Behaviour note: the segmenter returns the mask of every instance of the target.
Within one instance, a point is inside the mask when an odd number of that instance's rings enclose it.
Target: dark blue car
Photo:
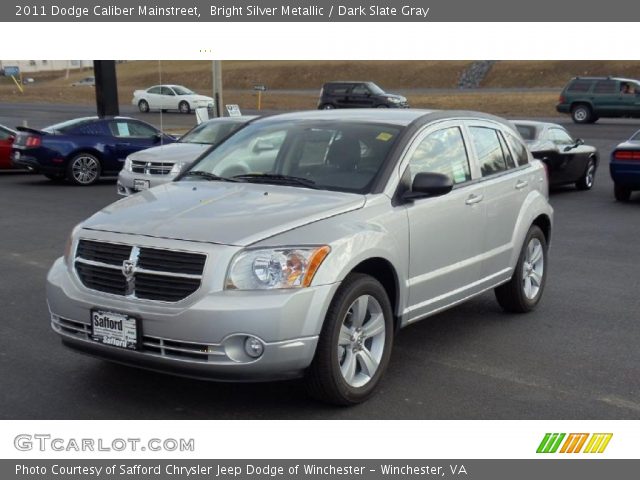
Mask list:
[[[157,145],[176,142],[174,138],[162,132],[151,125],[136,119],[125,117],[85,117],[53,125],[42,130],[20,127],[12,149],[12,162],[16,167],[25,168],[44,174],[48,179],[61,180],[65,178],[77,185],[90,185],[96,182],[100,176],[117,175],[129,154]]]
[[[610,170],[611,177],[614,183],[614,193],[616,200],[624,202],[629,201],[633,191],[640,190],[640,131],[637,131],[630,139],[618,145],[613,151],[611,155]]]

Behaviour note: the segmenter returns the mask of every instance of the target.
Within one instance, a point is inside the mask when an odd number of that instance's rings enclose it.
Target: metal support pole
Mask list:
[[[95,91],[97,107],[97,113],[99,117],[110,116],[115,116],[119,115],[119,109],[115,60],[94,60],[95,87]]]
[[[213,96],[215,102],[214,111],[214,117],[220,117],[224,116],[224,105],[222,91],[223,91],[222,80],[222,72],[221,61],[215,59],[212,63]]]

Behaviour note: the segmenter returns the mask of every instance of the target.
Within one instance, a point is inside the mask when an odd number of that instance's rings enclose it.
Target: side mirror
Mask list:
[[[584,144],[585,143],[583,139],[579,138],[575,140],[575,146],[580,146]]]
[[[158,132],[159,133],[155,133],[152,137],[153,142],[155,143],[159,143],[161,140],[163,136],[163,134]]]
[[[453,189],[453,183],[451,178],[444,174],[428,172],[417,173],[413,181],[411,189],[403,194],[403,199],[406,201],[412,201],[416,199],[440,196],[447,194]]]

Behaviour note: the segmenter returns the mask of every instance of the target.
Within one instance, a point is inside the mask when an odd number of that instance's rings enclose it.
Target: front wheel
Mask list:
[[[150,109],[149,106],[148,102],[145,100],[140,100],[138,103],[138,107],[140,112],[144,113],[148,113]]]
[[[580,190],[589,190],[593,187],[595,178],[596,166],[594,159],[590,159],[588,162],[583,175],[576,183],[576,188]]]
[[[319,108],[322,110],[332,110],[336,108],[333,104],[327,103],[328,104],[324,104]]]
[[[101,168],[100,162],[97,157],[91,154],[82,152],[76,155],[69,162],[67,168],[67,177],[73,184],[81,186],[86,186],[94,184],[99,179]]]
[[[191,112],[191,109],[189,103],[185,101],[181,101],[179,105],[179,109],[180,113],[182,113],[187,114]]]
[[[546,263],[547,257],[547,243],[543,232],[538,226],[534,225],[528,230],[513,276],[510,281],[494,289],[498,303],[506,312],[523,313],[533,310],[540,301],[546,282],[547,267]]]
[[[329,308],[322,330],[314,359],[305,378],[309,393],[314,397],[325,402],[341,405],[353,405],[364,401],[371,396],[385,371],[390,359],[393,337],[393,316],[391,304],[384,288],[375,278],[364,274],[354,273],[347,277],[337,292]]]

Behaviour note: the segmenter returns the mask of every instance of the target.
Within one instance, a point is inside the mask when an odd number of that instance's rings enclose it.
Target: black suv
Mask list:
[[[385,92],[373,82],[340,81],[342,82],[329,82],[324,84],[320,93],[320,97],[318,105],[318,109],[352,108],[409,108],[406,98],[400,95],[390,94]]]
[[[574,123],[593,123],[601,117],[623,117],[640,118],[640,82],[637,80],[613,77],[577,77],[570,80],[562,92],[556,110],[561,113],[570,113]]]

